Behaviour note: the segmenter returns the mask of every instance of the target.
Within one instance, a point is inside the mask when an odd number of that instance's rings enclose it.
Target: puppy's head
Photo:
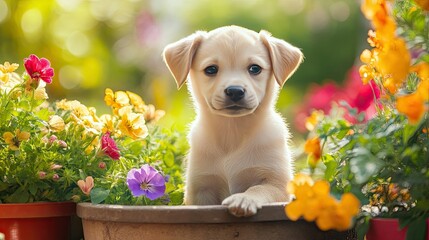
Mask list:
[[[267,31],[256,32],[236,26],[228,26],[205,32],[199,31],[166,47],[163,53],[165,62],[173,75],[179,89],[190,74],[191,91],[198,105],[204,109],[208,109],[215,114],[231,117],[238,117],[253,113],[263,102],[274,94],[274,78],[280,87],[292,75],[302,60],[302,54],[299,49],[282,40],[272,37]]]

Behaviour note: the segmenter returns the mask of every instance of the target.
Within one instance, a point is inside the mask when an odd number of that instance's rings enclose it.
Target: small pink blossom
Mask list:
[[[45,179],[47,174],[45,173],[47,172],[41,171],[38,172],[39,179]]]
[[[90,193],[92,189],[94,186],[94,181],[93,177],[89,176],[84,180],[79,180],[77,183],[77,184],[85,195],[90,195]]]
[[[101,148],[103,152],[111,158],[115,160],[118,160],[120,157],[120,153],[118,148],[115,142],[110,136],[110,132],[107,132],[102,136],[101,141]]]
[[[67,148],[67,146],[68,146],[66,142],[62,140],[59,140],[58,143],[59,146],[63,148]]]
[[[53,135],[51,137],[50,135],[49,142],[52,143],[53,143],[58,140],[57,136]]]
[[[52,164],[50,168],[52,170],[57,170],[62,168],[62,165],[56,164]]]
[[[58,181],[60,178],[58,174],[54,174],[52,177],[52,178],[54,181]]]
[[[101,169],[105,169],[106,167],[106,163],[104,162],[99,162],[98,167]]]
[[[45,58],[41,58],[39,59],[36,55],[32,54],[28,57],[29,58],[24,59],[24,66],[27,72],[30,76],[33,79],[37,80],[41,79],[45,82],[49,84],[52,82],[52,77],[54,76],[54,72],[53,68],[51,68],[49,60]]]

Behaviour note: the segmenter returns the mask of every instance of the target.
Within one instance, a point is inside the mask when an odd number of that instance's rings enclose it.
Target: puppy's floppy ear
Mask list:
[[[269,52],[273,69],[273,71],[276,81],[282,87],[285,82],[295,71],[303,59],[303,54],[299,49],[284,41],[271,36],[269,32],[262,30],[259,34],[262,41],[267,48]]]
[[[202,40],[204,32],[199,31],[191,35],[176,42],[170,44],[165,47],[163,53],[163,57],[166,64],[176,81],[178,89],[180,88],[186,80],[191,67],[192,61],[196,51]]]

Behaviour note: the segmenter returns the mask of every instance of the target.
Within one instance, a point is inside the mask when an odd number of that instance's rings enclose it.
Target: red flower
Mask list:
[[[120,153],[118,148],[115,142],[110,136],[110,132],[106,132],[102,137],[101,139],[101,143],[102,151],[111,158],[115,160],[118,160],[120,157]]]
[[[27,72],[30,76],[33,79],[37,80],[41,79],[45,82],[49,84],[52,82],[52,77],[54,76],[54,72],[53,68],[50,67],[50,61],[45,58],[41,58],[39,59],[36,55],[32,54],[28,58],[24,59],[24,65]]]

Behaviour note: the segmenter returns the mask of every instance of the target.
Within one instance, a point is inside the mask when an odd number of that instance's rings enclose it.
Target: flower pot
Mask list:
[[[399,228],[399,220],[391,218],[375,218],[370,220],[370,226],[368,231],[366,235],[366,240],[406,240],[407,229],[406,227],[402,229]],[[426,229],[429,229],[429,218],[426,222]],[[429,232],[426,230],[426,240],[429,240]]]
[[[5,204],[0,204],[0,232],[5,235],[5,240],[49,240],[70,239],[71,221],[71,217],[76,214],[76,204],[72,202],[41,202],[39,203]]]
[[[287,219],[284,212],[284,204],[277,203],[263,206],[255,216],[244,218],[237,218],[229,214],[227,208],[223,206],[129,206],[80,203],[77,207],[77,215],[82,218],[85,240],[102,240],[125,239],[131,240],[135,239],[168,240],[172,239],[176,240],[211,239],[221,240],[226,239],[244,239],[249,240],[258,239],[268,239],[272,240],[281,239],[307,240],[328,239],[355,239],[354,232],[320,231],[314,223],[310,223],[302,220],[295,222]]]

